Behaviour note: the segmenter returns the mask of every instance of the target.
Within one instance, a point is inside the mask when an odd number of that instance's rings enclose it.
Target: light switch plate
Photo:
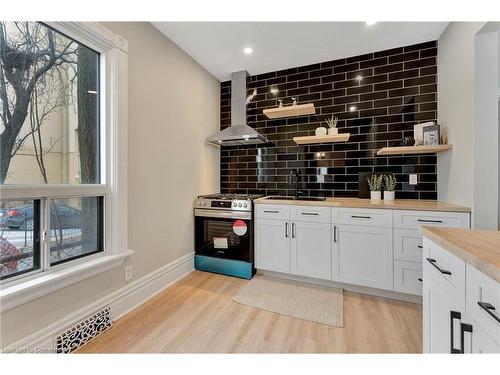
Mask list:
[[[133,277],[133,266],[131,265],[125,267],[125,281],[128,281],[132,279]]]
[[[409,174],[409,184],[412,185],[417,185],[418,181],[418,179],[417,174]]]

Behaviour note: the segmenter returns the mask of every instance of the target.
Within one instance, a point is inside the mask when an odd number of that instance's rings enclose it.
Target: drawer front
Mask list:
[[[442,248],[427,238],[423,238],[424,251],[423,262],[423,270],[428,274],[451,296],[458,302],[461,308],[465,309],[465,262]]]
[[[292,221],[311,222],[326,223],[330,223],[330,213],[331,211],[329,207],[309,206],[290,206],[290,215]]]
[[[422,234],[418,230],[406,229],[394,229],[394,259],[421,263],[423,255]]]
[[[332,223],[337,224],[358,225],[378,227],[392,227],[392,211],[384,209],[361,209],[339,208],[332,208],[331,210]]]
[[[495,342],[500,346],[500,284],[479,271],[471,265],[467,264],[466,269],[467,284],[466,289],[466,309],[469,315],[481,326],[484,331],[488,333]]]
[[[441,212],[421,211],[393,210],[394,228],[405,229],[413,229],[418,230],[421,225],[469,228],[469,214],[467,213]]]
[[[255,210],[256,218],[266,219],[289,220],[290,214],[290,205],[279,205],[261,204],[257,204]]]
[[[406,293],[416,295],[422,295],[422,264],[420,263],[403,261],[394,260],[394,290],[398,292]]]

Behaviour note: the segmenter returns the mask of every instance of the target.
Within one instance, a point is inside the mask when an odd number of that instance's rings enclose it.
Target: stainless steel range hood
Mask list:
[[[246,124],[246,117],[247,95],[246,82],[248,74],[246,71],[232,73],[231,78],[231,126],[205,140],[210,143],[222,146],[228,146],[254,144],[260,144],[269,142],[266,137],[259,133],[254,129]]]

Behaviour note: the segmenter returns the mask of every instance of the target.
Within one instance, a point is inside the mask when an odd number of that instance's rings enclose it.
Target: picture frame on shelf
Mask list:
[[[424,127],[435,125],[435,123],[433,122],[424,122],[426,123],[422,123],[414,125],[414,136],[413,134],[414,142],[414,146],[419,146],[424,145],[423,132]]]
[[[423,145],[427,146],[428,145],[439,145],[440,143],[440,126],[436,124],[434,125],[427,126],[423,128]]]

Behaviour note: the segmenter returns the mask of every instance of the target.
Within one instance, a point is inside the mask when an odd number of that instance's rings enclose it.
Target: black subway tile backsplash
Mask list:
[[[301,177],[301,187],[305,195],[318,196],[358,197],[358,172],[393,172],[398,181],[395,197],[410,199],[437,199],[437,158],[435,154],[399,156],[376,156],[377,150],[383,147],[400,145],[403,136],[413,135],[413,124],[424,121],[437,121],[437,69],[436,65],[437,41],[433,41],[373,53],[252,76],[248,79],[248,90],[257,89],[257,94],[248,106],[247,123],[268,137],[272,144],[225,147],[221,148],[221,193],[256,193],[285,195],[294,193],[294,187],[289,184],[288,176],[291,169],[298,169]],[[323,121],[332,115],[339,116],[338,128],[340,133],[351,132],[349,142],[328,144],[296,145],[292,137],[314,134],[316,126],[326,126]],[[315,103],[316,115],[295,117],[271,120],[262,114],[262,109],[277,106],[277,99],[283,99],[285,106],[291,104],[291,97],[295,97],[299,103]],[[221,82],[221,129],[230,126],[231,82]],[[412,185],[408,183],[410,173],[418,173],[418,185]],[[279,90],[276,95],[270,92],[272,87]]]

